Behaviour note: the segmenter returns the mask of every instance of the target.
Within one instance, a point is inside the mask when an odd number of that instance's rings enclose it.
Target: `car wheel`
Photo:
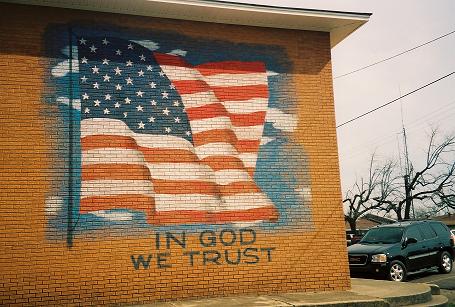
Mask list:
[[[452,270],[453,265],[453,261],[451,256],[448,252],[444,251],[445,252],[442,252],[440,256],[439,267],[439,271],[440,273],[444,273],[446,274],[451,272]]]
[[[407,271],[405,266],[402,262],[398,260],[393,260],[389,266],[388,273],[388,279],[392,281],[395,281],[400,282],[405,280],[406,278]]]

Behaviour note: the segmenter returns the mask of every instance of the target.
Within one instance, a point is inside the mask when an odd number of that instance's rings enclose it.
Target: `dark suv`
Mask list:
[[[375,227],[369,230],[359,243],[348,247],[348,254],[350,271],[354,274],[359,273],[366,273],[370,274],[381,275],[393,281],[401,281],[405,280],[408,272],[416,271],[437,266],[441,273],[450,273],[452,269],[452,265],[454,257],[454,243],[449,230],[443,223],[435,221],[407,221],[387,225],[383,225]]]

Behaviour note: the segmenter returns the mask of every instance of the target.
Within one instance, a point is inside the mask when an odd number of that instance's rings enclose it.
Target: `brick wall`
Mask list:
[[[345,245],[336,142],[329,37],[328,33],[224,25],[5,4],[0,4],[0,94],[1,146],[0,241],[0,305],[86,305],[121,304],[250,293],[344,290],[350,287]],[[148,119],[156,112],[156,120],[168,121],[164,110],[168,105],[175,125],[148,126],[154,123]],[[139,56],[139,50],[146,52],[147,60],[136,59],[133,67],[126,65],[126,56]],[[139,78],[140,67],[144,68],[148,81],[164,77],[155,87]],[[109,82],[113,98],[109,101],[100,90]],[[113,52],[122,43],[125,57],[115,59]],[[114,86],[121,76],[125,79],[117,92]],[[158,105],[153,109],[150,95],[156,95]],[[133,84],[127,84],[126,75],[134,73]],[[173,102],[167,101],[163,94],[165,86]],[[92,98],[103,95],[98,107]],[[243,159],[257,155],[257,163]],[[98,48],[92,57],[91,42]],[[93,66],[99,66],[101,74],[93,72]],[[119,75],[113,70],[116,66],[123,71]],[[101,63],[106,54],[110,63]],[[80,79],[88,75],[88,85]],[[110,45],[101,43],[108,36]],[[146,71],[149,63],[155,71]],[[113,78],[105,81],[103,73]],[[88,55],[88,64],[81,58]]]

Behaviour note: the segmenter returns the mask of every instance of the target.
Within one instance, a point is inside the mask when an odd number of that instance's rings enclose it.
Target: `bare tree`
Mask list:
[[[375,155],[373,154],[370,159],[369,172],[367,179],[363,177],[356,181],[352,188],[347,191],[343,203],[347,204],[345,216],[345,220],[349,223],[351,230],[355,232],[357,228],[357,221],[362,215],[375,209],[378,209],[385,204],[378,200],[384,200],[389,196],[393,189],[388,190],[390,182],[389,181],[394,169],[394,163],[390,161],[386,163],[382,166],[378,166],[375,162]]]
[[[379,209],[389,212],[393,211],[396,215],[398,220],[411,219],[411,211],[414,203],[419,203],[423,206],[430,206],[455,208],[455,135],[446,137],[440,142],[437,141],[437,130],[432,130],[430,136],[429,143],[426,152],[426,157],[422,167],[416,168],[414,163],[410,161],[408,166],[401,176],[395,176],[388,184],[388,196],[382,199],[374,199],[381,205]],[[403,181],[397,179],[401,177]],[[405,159],[409,160],[408,155]]]

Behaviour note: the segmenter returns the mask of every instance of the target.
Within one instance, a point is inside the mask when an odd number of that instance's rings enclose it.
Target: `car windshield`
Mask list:
[[[397,227],[381,227],[379,228],[370,229],[360,242],[360,243],[373,244],[389,244],[396,243],[400,242],[403,234],[403,228]]]

